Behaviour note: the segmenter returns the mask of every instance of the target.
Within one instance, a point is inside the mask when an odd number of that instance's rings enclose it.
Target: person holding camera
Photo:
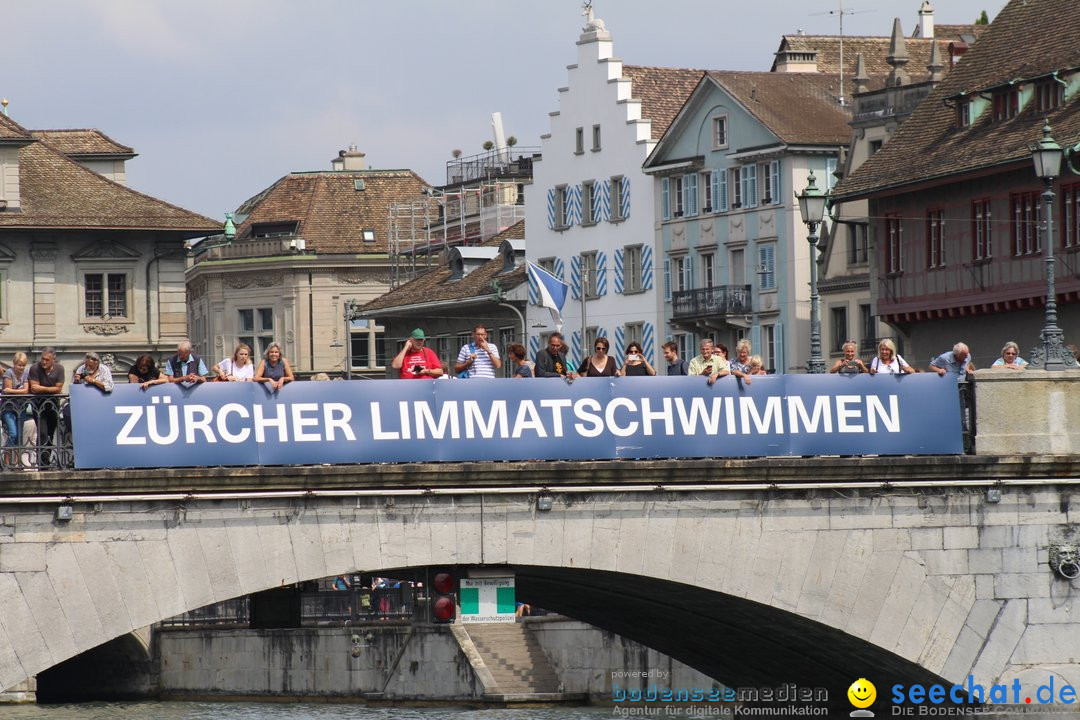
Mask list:
[[[429,348],[425,346],[426,338],[422,329],[416,327],[402,349],[394,358],[391,364],[393,369],[399,370],[399,379],[432,379],[439,378],[444,374],[444,370],[436,354]]]
[[[115,387],[109,367],[101,363],[99,354],[95,352],[89,352],[85,354],[84,363],[79,365],[73,374],[72,384],[81,384],[92,385],[105,393],[111,393]]]
[[[657,373],[645,357],[641,345],[637,342],[632,342],[627,345],[626,358],[623,367],[619,370],[618,374],[623,377],[632,376],[653,376]]]

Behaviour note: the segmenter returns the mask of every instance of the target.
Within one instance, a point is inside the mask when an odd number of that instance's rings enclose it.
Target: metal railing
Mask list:
[[[0,396],[0,425],[3,437],[0,453],[0,471],[63,469],[74,467],[74,458],[69,407],[69,395],[50,395]]]
[[[342,591],[328,590],[300,591],[300,627],[337,625],[384,620],[412,618],[417,602],[423,601],[414,588],[403,583],[399,588],[352,588]],[[251,610],[250,595],[206,606],[163,620],[161,624],[167,627],[248,627],[251,623]]]
[[[727,285],[684,291],[673,292],[672,296],[673,318],[679,318],[710,316],[742,315],[751,313],[751,285]]]
[[[522,147],[516,146],[502,150],[493,150],[471,156],[456,158],[446,162],[446,183],[449,185],[481,179],[491,179],[505,177],[532,177],[533,157],[540,157],[540,147]]]

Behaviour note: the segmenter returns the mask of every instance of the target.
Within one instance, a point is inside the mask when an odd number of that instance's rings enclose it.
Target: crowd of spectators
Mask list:
[[[3,432],[2,467],[55,466],[54,450],[58,433],[71,432],[66,407],[56,396],[63,394],[65,372],[52,347],[45,347],[31,366],[27,353],[16,352],[8,369],[3,373],[0,422]],[[190,388],[208,381],[264,383],[269,393],[275,393],[296,377],[279,343],[270,343],[257,365],[252,360],[252,348],[241,342],[230,356],[208,368],[186,339],[178,344],[176,352],[159,368],[151,354],[140,355],[127,371],[127,380],[144,390],[157,384],[174,383]],[[530,364],[524,346],[515,343],[506,348],[512,378],[563,378],[570,382],[576,377],[654,376],[658,374],[637,341],[628,343],[621,362],[610,354],[610,340],[598,336],[591,352],[575,369],[568,362],[563,336],[556,331]],[[401,379],[495,378],[504,363],[498,348],[488,340],[488,330],[482,325],[476,325],[471,340],[461,347],[450,375],[444,369],[437,354],[427,347],[424,330],[416,328],[391,363]],[[665,342],[662,347],[665,365],[658,369],[668,376],[705,376],[709,385],[729,375],[750,386],[753,376],[766,374],[761,357],[753,354],[749,340],[739,339],[732,359],[725,345],[706,338],[700,342],[700,354],[688,360],[680,357],[677,343]],[[843,354],[828,371],[840,375],[921,373],[898,353],[893,340],[883,339],[869,363],[858,357],[856,342],[847,340],[842,347]],[[104,394],[114,390],[113,373],[96,352],[88,352],[73,373],[69,382],[92,386]],[[962,381],[975,371],[968,346],[961,342],[931,360],[927,370]],[[1021,372],[1029,365],[1020,355],[1017,342],[1007,342],[991,367]],[[311,379],[329,379],[323,372]]]

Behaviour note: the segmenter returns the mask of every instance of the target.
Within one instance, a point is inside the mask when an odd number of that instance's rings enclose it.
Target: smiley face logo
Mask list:
[[[860,678],[850,686],[847,693],[849,700],[854,707],[861,709],[867,708],[874,703],[876,696],[876,689],[874,685],[864,678]]]

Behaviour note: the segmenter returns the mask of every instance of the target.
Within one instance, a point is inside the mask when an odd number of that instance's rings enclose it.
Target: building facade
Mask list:
[[[1043,185],[1032,169],[1031,146],[1041,138],[1043,124],[1048,122],[1062,147],[1080,141],[1080,61],[1073,38],[1080,29],[1080,9],[1065,0],[1028,3],[1017,0],[1007,5],[960,62],[906,120],[891,141],[836,187],[838,201],[868,200],[871,235],[871,285],[878,314],[909,341],[909,357],[914,364],[925,366],[929,359],[962,339],[971,347],[976,366],[989,366],[1007,340],[1018,341],[1025,355],[1038,341],[1046,295]],[[1063,164],[1062,175],[1054,181],[1054,242],[1057,265],[1058,320],[1070,342],[1080,337],[1080,320],[1073,304],[1080,298],[1080,224],[1080,179]]]
[[[176,343],[187,335],[183,278],[186,241],[222,231],[218,222],[124,187],[124,162],[135,153],[95,130],[28,131],[7,116],[0,115],[0,361],[7,367],[15,350],[35,354],[43,346],[53,346],[68,371],[74,370],[86,352],[96,351],[121,380],[135,357],[147,352],[159,359],[175,352]]]
[[[577,43],[578,61],[568,67],[568,85],[559,89],[559,109],[551,113],[550,132],[542,136],[542,158],[533,162],[533,188],[526,198],[529,259],[570,283],[571,293],[562,312],[571,360],[575,365],[590,353],[595,336],[609,337],[614,355],[621,359],[626,343],[639,340],[651,362],[658,364],[664,329],[654,232],[657,216],[651,178],[643,173],[642,164],[703,73],[697,70],[628,66],[614,56],[612,38],[602,21],[590,17]],[[549,311],[531,303],[528,313],[530,357],[534,357],[553,328]]]
[[[711,338],[732,348],[738,339],[748,338],[770,372],[789,373],[802,369],[809,350],[809,245],[795,195],[804,189],[811,170],[824,190],[849,134],[847,110],[837,102],[837,76],[818,73],[710,72],[706,74],[645,164],[645,171],[656,178],[657,242],[663,253],[663,314],[665,325],[680,346],[683,358],[695,356],[699,339]]]
[[[201,353],[215,362],[230,356],[239,341],[251,345],[256,363],[270,342],[279,341],[295,371],[305,375],[320,372],[341,376],[348,374],[382,376],[389,361],[383,327],[351,317],[351,310],[380,296],[390,287],[392,265],[388,254],[391,205],[425,199],[429,184],[410,170],[372,170],[365,167],[362,153],[352,150],[335,157],[335,170],[291,173],[241,205],[235,213],[236,237],[232,242],[211,241],[195,247],[186,275],[191,336]]]

